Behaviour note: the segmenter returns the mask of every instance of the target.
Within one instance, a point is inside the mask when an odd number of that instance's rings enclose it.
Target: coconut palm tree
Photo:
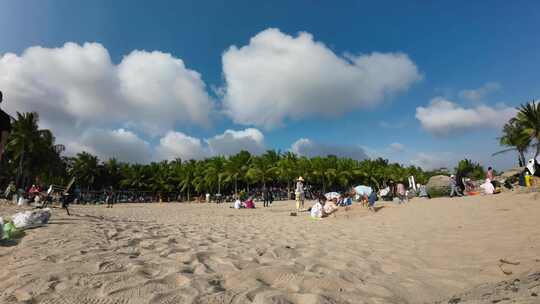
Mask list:
[[[291,200],[291,182],[298,176],[297,163],[297,158],[295,154],[289,151],[284,154],[277,162],[273,168],[276,179],[286,184],[287,190],[287,198]]]
[[[17,179],[19,186],[24,179],[28,179],[51,165],[51,158],[54,157],[56,161],[60,161],[59,154],[63,151],[62,146],[54,144],[54,137],[50,130],[43,129],[39,129],[38,125],[39,119],[39,115],[33,112],[23,113],[17,112],[17,118],[13,125],[6,147],[6,154],[10,155],[10,158],[17,163]]]
[[[249,168],[246,173],[246,178],[256,183],[260,183],[264,189],[266,187],[266,183],[273,178],[275,171],[272,160],[273,155],[269,154],[264,154],[266,155],[252,157]]]
[[[226,175],[226,181],[232,181],[234,184],[234,189],[235,195],[238,194],[238,181],[241,181],[245,179],[245,174],[249,168],[249,163],[252,155],[248,152],[243,150],[238,153],[238,154],[230,156],[225,164],[224,168]]]
[[[517,118],[513,118],[503,126],[502,135],[499,139],[499,143],[503,146],[510,147],[492,154],[494,156],[503,153],[514,151],[518,151],[518,160],[520,168],[526,164],[525,153],[531,143],[531,137],[524,131],[524,127]]]
[[[517,117],[518,123],[523,128],[523,132],[531,141],[536,148],[535,155],[535,159],[540,153],[540,102],[536,101],[534,101],[521,105],[518,109]]]
[[[99,161],[98,157],[86,152],[81,152],[76,155],[75,161],[70,175],[76,178],[79,185],[83,187],[86,186],[87,190],[93,189],[96,183],[98,175],[100,170],[99,165]]]

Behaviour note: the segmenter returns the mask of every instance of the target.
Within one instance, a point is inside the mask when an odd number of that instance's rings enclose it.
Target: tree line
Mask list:
[[[405,166],[382,158],[361,160],[361,161],[329,155],[309,158],[292,153],[269,150],[260,155],[253,155],[245,150],[227,157],[217,156],[201,160],[183,160],[179,159],[143,164],[121,162],[113,158],[103,161],[88,152],[82,152],[73,157],[63,155],[65,147],[57,143],[51,131],[39,128],[39,114],[32,112],[17,113],[0,168],[0,185],[4,185],[11,181],[15,181],[19,187],[25,188],[34,183],[64,185],[74,177],[80,189],[98,191],[106,189],[144,191],[155,193],[179,193],[187,200],[204,193],[232,194],[256,188],[275,187],[292,191],[295,178],[302,175],[308,184],[322,191],[342,191],[359,184],[366,185],[379,189],[391,182],[399,182],[406,183],[409,176],[414,176],[418,183],[426,183],[430,176],[449,172],[441,171],[425,171],[416,166]],[[522,166],[526,164],[525,153],[533,149],[536,158],[540,153],[540,103],[534,101],[519,106],[517,115],[509,120],[502,128],[502,135],[499,139],[501,145],[507,148],[493,154],[516,151],[518,164]],[[459,162],[454,171],[478,180],[484,177],[484,168],[471,160],[464,159]]]
[[[284,152],[269,150],[260,155],[253,155],[245,150],[227,157],[217,156],[201,160],[183,160],[179,158],[171,161],[154,162],[147,164],[136,164],[121,162],[113,158],[103,161],[88,152],[82,152],[72,157],[63,155],[64,146],[56,144],[52,131],[39,129],[39,117],[37,113],[18,113],[8,140],[4,159],[1,165],[0,178],[3,184],[13,180],[21,187],[27,187],[32,183],[66,185],[71,178],[76,177],[76,184],[81,190],[92,191],[100,191],[105,189],[146,191],[158,194],[174,192],[189,200],[195,196],[205,193],[214,193],[230,194],[268,187],[286,189],[292,192],[294,180],[301,175],[308,184],[322,191],[341,191],[360,184],[380,188],[391,182],[407,182],[408,177],[413,175],[418,183],[425,183],[434,172],[426,172],[417,166],[405,166],[380,158],[360,161],[331,155],[311,158],[300,156],[288,151]]]

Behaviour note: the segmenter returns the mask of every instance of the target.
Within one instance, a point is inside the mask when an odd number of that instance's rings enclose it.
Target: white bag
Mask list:
[[[24,206],[28,206],[28,200],[24,198],[21,196],[18,201],[18,204],[17,204],[19,207]]]
[[[51,215],[51,211],[48,207],[44,209],[22,212],[17,213],[12,216],[13,223],[16,228],[24,229],[41,226],[47,224],[49,220]]]

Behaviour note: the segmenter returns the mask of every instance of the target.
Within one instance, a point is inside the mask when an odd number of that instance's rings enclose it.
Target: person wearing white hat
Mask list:
[[[296,209],[299,210],[304,208],[304,188],[303,184],[304,180],[301,176],[297,179],[297,182],[295,191],[296,205]]]

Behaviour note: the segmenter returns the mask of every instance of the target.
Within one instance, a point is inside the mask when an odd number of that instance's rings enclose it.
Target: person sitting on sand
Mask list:
[[[336,204],[337,200],[336,198],[329,200],[324,204],[323,208],[323,212],[324,216],[327,216],[337,211],[338,211],[337,202]]]
[[[423,197],[430,198],[425,185],[417,184],[418,197]]]
[[[311,208],[310,213],[310,214],[312,218],[322,218],[324,213],[323,212],[323,206],[326,199],[323,195]]]
[[[244,208],[244,207],[241,201],[239,201],[241,200],[237,198],[234,203],[234,207],[235,209],[239,209]]]
[[[485,183],[479,186],[485,190],[484,194],[494,194],[495,190],[495,189],[490,179],[486,179]]]
[[[244,202],[245,208],[250,209],[255,209],[255,205],[253,199],[253,197],[249,197],[248,200],[247,200]]]
[[[350,194],[348,193],[346,193],[342,201],[342,205],[346,207],[352,205],[352,199]]]

